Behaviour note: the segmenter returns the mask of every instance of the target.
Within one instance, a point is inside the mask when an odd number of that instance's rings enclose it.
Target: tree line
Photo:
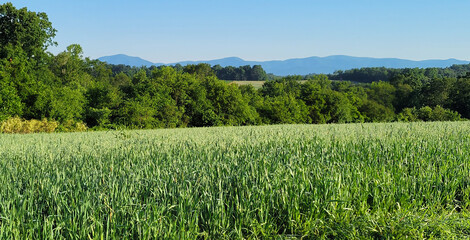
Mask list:
[[[465,76],[470,70],[470,64],[464,64],[462,65],[453,65],[449,67],[443,68],[406,68],[402,69],[379,67],[369,67],[357,69],[345,70],[346,71],[339,70],[332,74],[328,75],[330,79],[335,80],[346,80],[356,82],[365,83],[369,83],[379,81],[390,81],[395,78],[401,75],[412,75],[419,76],[423,78],[457,78]]]
[[[344,81],[331,81],[327,75],[311,75],[307,81],[301,83],[295,75],[267,81],[259,90],[250,85],[238,85],[219,80],[217,73],[237,68],[213,66],[206,64],[179,66],[143,67],[139,68],[122,65],[113,65],[83,57],[82,48],[76,44],[68,46],[66,50],[56,55],[47,52],[47,47],[54,45],[55,30],[45,14],[31,12],[26,9],[17,9],[10,3],[0,5],[0,122],[17,116],[23,119],[50,119],[64,125],[72,123],[85,123],[87,127],[99,129],[124,127],[129,128],[197,127],[204,126],[277,124],[288,123],[327,123],[458,120],[470,117],[470,75],[453,76],[426,75],[423,70],[403,71],[384,81],[361,84]],[[256,72],[266,76],[261,67],[239,67],[252,75]]]
[[[254,65],[252,66],[248,65],[236,67],[230,66],[223,67],[219,65],[210,66],[209,64],[197,64],[200,66],[204,65],[206,67],[206,71],[211,72],[219,79],[223,80],[242,81],[264,81],[269,79],[268,75],[262,67],[261,65]],[[122,72],[128,75],[132,75],[142,69],[146,71],[147,75],[150,75],[152,71],[157,66],[145,67],[132,67],[128,65],[120,64],[115,65],[109,65],[112,70],[113,74],[117,74]],[[172,66],[170,66],[178,71],[189,70],[179,63]],[[192,64],[191,66],[197,66]]]

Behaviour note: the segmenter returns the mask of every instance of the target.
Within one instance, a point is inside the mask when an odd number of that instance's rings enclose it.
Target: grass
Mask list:
[[[238,85],[251,85],[256,89],[258,89],[262,87],[265,82],[266,81],[237,81],[227,80],[226,82],[230,83],[234,83]]]
[[[14,135],[0,135],[0,239],[240,239],[244,238],[309,239],[399,239],[470,238],[470,122],[447,123],[403,123],[328,125],[292,125],[179,129]]]
[[[266,81],[246,81],[228,80],[224,80],[228,83],[234,83],[238,85],[251,85],[256,89],[260,89]],[[298,82],[302,84],[308,81],[309,80],[299,80]]]
[[[260,89],[263,85],[266,82],[264,81],[247,81],[229,80],[225,80],[225,82],[230,83],[234,83],[238,85],[251,85],[256,89]],[[298,82],[302,84],[308,81],[309,80],[299,80]],[[333,81],[348,81],[346,80],[330,80]],[[356,82],[351,82],[356,84],[358,83]]]

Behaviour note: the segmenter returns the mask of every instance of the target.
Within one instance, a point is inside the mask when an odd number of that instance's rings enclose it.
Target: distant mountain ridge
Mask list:
[[[246,61],[237,57],[231,57],[219,59],[202,61],[184,61],[170,64],[156,63],[151,62],[138,57],[133,57],[122,54],[109,56],[97,58],[98,60],[114,64],[123,64],[133,66],[149,66],[172,65],[179,64],[183,65],[205,63],[212,65],[221,65],[222,67],[231,66],[237,67],[245,65],[261,65],[266,72],[282,76],[299,74],[304,75],[312,73],[323,73],[325,74],[332,73],[337,70],[346,70],[355,68],[370,67],[405,68],[421,68],[436,67],[443,68],[451,66],[455,64],[469,64],[469,61],[453,59],[439,60],[426,60],[418,61],[394,58],[380,58],[356,57],[341,55],[336,55],[324,57],[315,57],[299,58],[283,60],[261,61]]]
[[[162,65],[160,64],[156,64],[138,57],[134,57],[123,54],[116,54],[118,55],[106,56],[98,58],[98,60],[109,63],[110,64],[117,64],[115,65],[122,64],[127,65],[141,67],[139,66],[143,66]]]

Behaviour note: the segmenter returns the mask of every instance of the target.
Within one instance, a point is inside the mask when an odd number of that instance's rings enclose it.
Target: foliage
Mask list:
[[[83,132],[87,130],[88,129],[86,125],[82,122],[71,120],[67,120],[59,124],[57,130],[60,132]]]
[[[8,79],[3,78],[5,77],[0,76],[0,121],[5,119],[9,116],[21,115],[22,113],[23,106],[21,102],[21,100],[17,94],[17,91],[15,87],[11,86],[11,83],[9,83]]]
[[[470,118],[470,72],[466,77],[460,78],[458,79],[453,88],[452,95],[451,99],[452,99],[451,103],[452,109],[453,109],[458,112],[464,117],[466,118]]]
[[[461,117],[459,113],[442,107],[438,105],[437,107],[432,108],[428,106],[425,106],[418,109],[414,108],[405,108],[402,112],[397,115],[397,120],[405,122],[424,121],[460,121]]]
[[[57,122],[52,120],[52,121],[45,119],[41,121],[32,119],[33,120],[24,120],[18,117],[13,117],[0,122],[0,133],[23,133],[21,134],[43,132],[50,133],[55,131],[60,124]]]
[[[88,129],[84,123],[72,120],[68,120],[64,122],[58,122],[54,120],[49,120],[45,118],[41,120],[31,119],[32,120],[27,120],[17,117],[11,117],[5,120],[0,121],[0,133],[19,133],[23,134],[32,133],[39,133],[43,132],[47,133],[58,132],[82,132]]]
[[[230,66],[224,67],[219,66],[221,65],[216,65],[212,67],[212,69],[215,75],[220,79],[224,80],[253,81],[261,81],[269,79],[267,75],[261,65],[257,65],[249,66],[249,65],[237,67]]]
[[[444,68],[408,68],[402,69],[379,67],[369,67],[357,69],[358,68],[344,71],[341,70],[329,75],[329,78],[335,80],[342,80],[365,83],[369,83],[381,81],[394,81],[398,78],[414,76],[415,79],[432,78],[457,78],[463,76],[470,71],[470,64],[463,65],[454,65],[450,67]]]
[[[29,60],[41,61],[42,58],[47,47],[56,44],[52,39],[55,37],[56,30],[52,26],[52,24],[45,13],[37,13],[29,11],[25,8],[17,9],[10,3],[0,4],[0,59],[10,59],[15,58],[5,51],[7,47],[12,47],[21,46]]]

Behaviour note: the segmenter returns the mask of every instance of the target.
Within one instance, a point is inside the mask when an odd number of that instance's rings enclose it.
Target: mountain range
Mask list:
[[[247,65],[261,65],[266,72],[281,76],[292,75],[298,74],[303,75],[314,73],[320,74],[321,73],[327,74],[332,73],[337,70],[346,70],[355,68],[370,67],[405,68],[420,68],[437,67],[442,68],[451,66],[455,64],[469,64],[469,61],[453,59],[439,60],[426,60],[418,61],[394,58],[383,58],[355,57],[342,55],[338,55],[323,57],[315,57],[299,58],[283,60],[261,61],[246,61],[237,57],[231,57],[219,59],[203,61],[186,61],[168,64],[160,63],[153,63],[138,57],[133,57],[122,54],[107,56],[98,58],[98,60],[106,62],[110,64],[123,64],[133,66],[148,66],[172,65],[179,64],[183,65],[203,63],[207,63],[213,66],[218,64],[223,67],[230,66],[237,67]]]

